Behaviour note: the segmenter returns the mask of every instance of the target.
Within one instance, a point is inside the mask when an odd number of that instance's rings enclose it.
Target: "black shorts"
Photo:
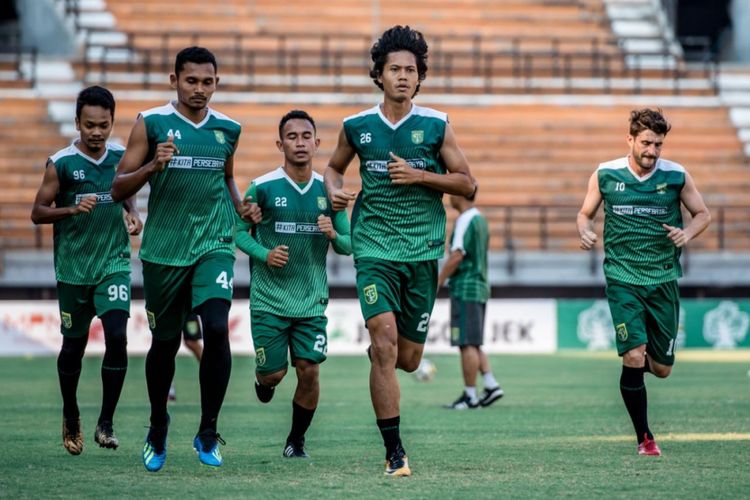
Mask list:
[[[451,298],[451,346],[482,346],[484,337],[484,326],[486,303],[472,302],[466,302],[455,298]]]

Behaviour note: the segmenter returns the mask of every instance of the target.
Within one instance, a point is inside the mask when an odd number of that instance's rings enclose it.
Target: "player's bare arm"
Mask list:
[[[706,205],[691,176],[686,171],[685,176],[685,183],[681,192],[680,198],[692,217],[691,221],[685,228],[679,228],[663,224],[664,229],[668,231],[667,237],[671,239],[676,247],[681,247],[685,245],[704,231],[711,221],[711,215]]]
[[[441,270],[438,277],[438,289],[443,287],[445,283],[456,271],[463,260],[464,256],[460,250],[454,250],[448,257]]]
[[[44,177],[41,185],[38,191],[32,208],[31,219],[34,224],[45,224],[52,223],[73,216],[84,213],[89,213],[95,208],[97,196],[93,195],[83,198],[77,205],[66,207],[51,207],[59,190],[59,181],[54,163],[52,161],[48,161]]]
[[[580,238],[580,247],[585,250],[591,250],[596,243],[598,238],[594,230],[594,218],[602,201],[602,196],[599,188],[597,172],[594,172],[589,180],[587,193],[582,206],[577,216],[577,227]]]
[[[448,194],[470,197],[476,193],[476,180],[471,176],[468,163],[462,151],[458,145],[451,125],[447,122],[443,144],[440,150],[440,155],[448,171],[445,175],[413,169],[405,160],[391,153],[394,162],[389,163],[389,174],[394,184],[412,184],[417,183]]]
[[[349,164],[355,156],[355,151],[349,143],[343,128],[342,128],[339,134],[337,145],[335,150],[330,159],[324,174],[325,185],[331,203],[334,210],[345,210],[348,204],[356,198],[356,193],[344,190],[344,174]]]
[[[174,136],[169,136],[166,142],[157,144],[154,159],[144,164],[148,151],[148,142],[144,119],[139,117],[131,132],[125,153],[120,161],[115,178],[112,185],[112,194],[114,201],[121,201],[136,194],[154,172],[163,171],[165,167],[172,159],[175,154],[179,154],[179,150],[174,143]]]
[[[225,161],[225,182],[231,197],[233,205],[237,214],[244,220],[256,224],[260,223],[262,219],[262,213],[258,205],[249,197],[243,199],[237,187],[234,175],[234,154]]]

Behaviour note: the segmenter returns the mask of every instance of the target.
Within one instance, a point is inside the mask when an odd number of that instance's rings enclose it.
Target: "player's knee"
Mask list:
[[[127,344],[127,330],[128,312],[120,310],[114,310],[103,315],[101,319],[104,331],[105,343],[105,349],[110,350],[125,351]]]
[[[230,305],[228,301],[221,299],[209,299],[199,307],[199,313],[203,329],[204,343],[212,336],[228,334],[228,320]]]
[[[409,373],[414,372],[419,366],[421,359],[421,352],[399,352],[397,367],[398,368]]]
[[[651,361],[650,364],[650,370],[652,374],[659,378],[667,378],[671,374],[672,368],[671,366],[658,364]]]
[[[309,386],[317,384],[319,376],[319,364],[304,360],[297,360],[295,364],[298,380],[307,386]]]
[[[376,343],[373,338],[373,342],[371,346],[370,353],[373,364],[388,366],[392,368],[397,362],[398,351],[397,344],[388,342]]]
[[[645,345],[644,346],[640,346],[630,350],[623,354],[623,365],[634,368],[640,368],[644,367],[646,362]]]
[[[273,373],[267,374],[257,374],[257,378],[259,383],[265,386],[274,387],[280,383],[283,379],[287,373],[287,369],[285,368],[281,370]]]

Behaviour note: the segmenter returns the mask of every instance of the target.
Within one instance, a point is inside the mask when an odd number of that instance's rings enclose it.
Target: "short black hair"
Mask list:
[[[217,71],[217,63],[214,54],[206,48],[195,46],[182,49],[176,56],[174,72],[177,77],[184,68],[184,65],[189,62],[197,64],[211,63],[216,73]]]
[[[384,89],[383,85],[376,79],[382,75],[387,57],[389,53],[401,51],[408,51],[414,54],[416,59],[418,76],[418,82],[421,82],[426,78],[427,68],[427,58],[428,46],[421,32],[412,29],[408,26],[397,25],[385,31],[375,44],[371,47],[371,57],[374,64],[370,72],[370,76],[378,87],[382,90]],[[414,95],[418,94],[420,87],[420,83],[418,83]]]
[[[92,86],[82,90],[78,95],[76,103],[76,118],[80,119],[82,109],[85,105],[94,106],[99,106],[107,110],[109,110],[112,118],[114,121],[115,107],[115,101],[111,92],[106,88],[99,86]]]
[[[315,122],[311,116],[305,111],[296,109],[289,112],[282,117],[279,123],[278,132],[279,130],[279,138],[283,140],[282,132],[284,127],[287,122],[293,119],[300,119],[307,120],[312,125],[314,132],[317,132]]]
[[[629,132],[632,137],[636,137],[641,132],[648,129],[659,135],[666,135],[671,129],[671,124],[667,121],[661,108],[654,110],[646,108],[636,110],[632,110],[630,116],[630,123]]]

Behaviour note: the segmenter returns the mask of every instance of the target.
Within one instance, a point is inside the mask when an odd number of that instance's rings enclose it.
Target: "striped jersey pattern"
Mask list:
[[[96,195],[97,202],[93,210],[87,214],[83,213],[54,222],[53,226],[54,242],[54,264],[57,281],[74,285],[95,285],[111,274],[130,271],[130,244],[124,221],[123,205],[112,201],[111,186],[117,167],[124,152],[124,147],[107,142],[105,154],[98,160],[89,157],[72,144],[51,156],[49,160],[55,167],[59,183],[59,190],[55,200],[56,207],[69,207],[77,205],[85,196]]]
[[[196,124],[179,113],[172,103],[141,112],[145,124],[149,147],[146,163],[153,158],[157,143],[166,142],[171,134],[179,151],[163,171],[154,173],[149,179],[150,189],[147,215],[140,254],[142,260],[153,263],[174,266],[191,266],[207,253],[216,251],[234,255],[233,238],[234,208],[225,181],[225,166],[228,159],[233,156],[241,131],[240,124],[221,113],[209,108],[204,120]]]
[[[256,242],[268,251],[280,245],[288,246],[289,261],[283,268],[276,268],[250,258],[251,271],[250,298],[253,310],[266,312],[285,317],[310,317],[323,315],[328,303],[328,292],[326,260],[330,242],[318,227],[318,216],[323,215],[330,216],[339,235],[348,232],[348,223],[340,224],[342,216],[346,223],[346,212],[333,212],[328,199],[322,176],[314,171],[311,179],[303,186],[298,185],[280,167],[254,180],[244,197],[252,196],[262,210],[263,220],[253,228],[253,236]],[[237,242],[242,250],[251,253],[245,246],[242,238],[238,235]],[[244,224],[246,231],[250,224]]]
[[[413,105],[409,113],[396,124],[390,123],[377,106],[344,119],[344,130],[347,140],[359,156],[362,187],[352,212],[352,241],[354,258],[370,257],[400,262],[424,261],[440,258],[444,252],[446,218],[441,192],[419,185],[394,185],[388,174],[387,164],[392,161],[389,152],[403,158],[415,169],[444,174],[446,169],[439,159],[447,122],[447,114],[429,108]]]
[[[685,170],[681,165],[664,159],[659,159],[653,169],[643,177],[638,177],[629,166],[627,156],[601,164],[597,170],[599,188],[603,199],[605,216],[604,225],[604,272],[607,279],[637,285],[653,285],[675,280],[683,275],[679,259],[681,252],[667,236],[668,231],[661,226],[665,224],[675,227],[683,227],[680,197],[685,181]]]

